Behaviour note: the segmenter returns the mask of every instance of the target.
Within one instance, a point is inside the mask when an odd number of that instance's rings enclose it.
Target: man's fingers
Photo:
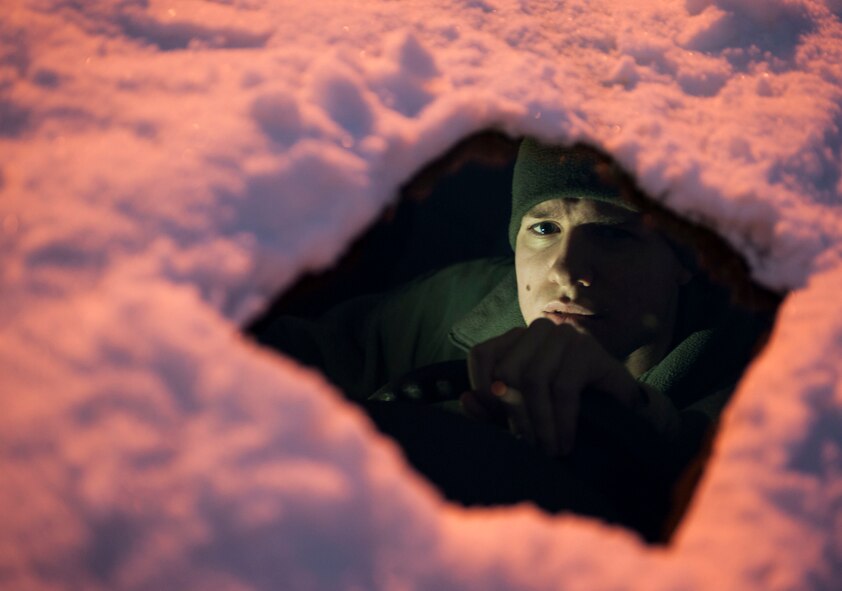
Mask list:
[[[497,359],[490,371],[492,382],[489,388],[496,399],[502,402],[509,417],[510,428],[514,433],[522,436],[530,442],[538,442],[544,447],[551,446],[553,442],[552,426],[547,424],[546,415],[542,416],[531,408],[536,404],[536,394],[547,381],[547,376],[538,375],[532,369],[542,352],[547,336],[547,327],[543,326],[531,327],[512,335],[505,349],[501,347],[498,351]],[[544,403],[548,410],[551,404],[545,399]]]
[[[509,428],[514,435],[521,436],[531,443],[535,442],[534,432],[530,420],[528,412],[524,403],[524,398],[521,392],[514,388],[508,386],[504,383],[500,381],[495,381],[492,385],[492,393],[502,404],[507,413]]]
[[[470,350],[468,357],[468,371],[471,388],[476,392],[482,395],[489,395],[491,384],[496,378],[493,374],[500,361],[517,342],[524,329],[513,329],[504,334],[477,345]]]
[[[590,386],[596,390],[606,393],[629,408],[634,408],[644,402],[639,382],[635,380],[625,367],[618,363],[607,362],[593,369]]]
[[[559,453],[565,455],[572,451],[576,438],[581,400],[581,395],[584,384],[581,380],[581,374],[566,376],[560,372],[553,386],[553,418],[557,431]]]
[[[525,399],[524,404],[535,441],[550,455],[559,455],[560,451],[558,432],[554,417],[553,393],[545,380],[529,387],[529,394],[522,397]]]
[[[583,390],[591,388],[603,391],[632,408],[640,402],[640,386],[624,366],[608,354],[592,337],[566,325],[558,326],[548,320],[538,319],[525,329],[516,329],[474,347],[470,352],[468,362],[470,380],[475,391],[463,403],[468,412],[476,416],[494,415],[498,420],[507,417],[511,430],[538,444],[553,456],[572,452],[576,434]]]
[[[470,417],[476,420],[504,425],[507,419],[507,414],[500,401],[490,400],[479,396],[476,392],[469,391],[463,393],[460,397],[460,403],[465,413]]]
[[[556,456],[561,454],[558,425],[556,423],[554,409],[555,405],[553,385],[566,357],[567,340],[558,338],[558,327],[547,321],[540,325],[533,323],[535,333],[534,348],[522,374],[520,386],[523,390],[524,400],[536,442],[549,454]]]

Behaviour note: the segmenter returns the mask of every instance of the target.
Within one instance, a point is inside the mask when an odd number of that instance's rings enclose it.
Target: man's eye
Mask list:
[[[530,232],[539,235],[543,236],[558,233],[561,231],[558,225],[552,222],[546,221],[542,221],[534,224],[529,227]]]

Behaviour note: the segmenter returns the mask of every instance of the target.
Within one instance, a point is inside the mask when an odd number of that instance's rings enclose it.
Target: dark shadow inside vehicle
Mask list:
[[[519,242],[525,227],[509,226],[513,210],[512,179],[524,189],[514,169],[520,143],[494,131],[471,136],[424,169],[402,188],[400,198],[330,271],[302,278],[245,329],[249,335],[322,370],[368,412],[380,429],[400,442],[410,462],[451,500],[470,506],[510,504],[528,500],[551,512],[572,511],[628,526],[652,543],[668,543],[688,505],[705,464],[720,412],[748,361],[762,348],[782,296],[754,284],[745,261],[714,232],[685,220],[645,196],[608,156],[582,146],[586,159],[611,168],[612,183],[622,188],[624,203],[621,208],[597,194],[589,201],[561,199],[564,204],[577,203],[569,228],[555,221],[554,214],[516,212],[517,217],[539,216],[527,227],[540,255],[557,235],[597,245],[613,257],[626,256],[625,268],[636,264],[634,254],[656,237],[672,251],[689,277],[681,287],[672,343],[656,366],[637,377],[645,404],[654,405],[662,390],[677,410],[674,428],[690,435],[680,440],[652,427],[651,420],[599,387],[589,387],[581,402],[575,449],[564,455],[541,453],[508,416],[503,422],[479,420],[476,413],[466,418],[464,393],[475,387],[463,355],[422,351],[441,346],[422,343],[412,327],[435,324],[438,318],[460,317],[457,324],[429,329],[453,336],[466,311],[453,312],[451,304],[431,295],[443,290],[470,293],[476,282],[513,282],[513,229]],[[501,297],[497,287],[467,314],[476,334],[498,338],[476,322],[496,325],[524,321],[516,306],[534,286],[518,280],[514,321],[499,316],[512,315],[511,308],[488,307],[488,300]],[[384,383],[373,377],[383,366],[390,370],[392,348],[412,349],[412,357],[436,361],[393,371]],[[569,322],[587,334],[590,320],[575,307],[542,312],[558,327]],[[377,294],[384,294],[405,304],[397,307]],[[590,286],[591,278],[582,276],[578,286]],[[307,341],[314,335],[322,342],[317,348]],[[630,238],[622,228],[637,223]],[[615,217],[607,231],[601,219]],[[653,321],[643,318],[641,332]],[[423,279],[402,287],[420,275]],[[378,326],[368,321],[376,315]]]
[[[331,268],[321,273],[306,275],[277,298],[265,313],[251,322],[245,331],[255,333],[271,319],[280,315],[312,316],[320,314],[339,302],[370,293],[379,293],[400,285],[421,275],[457,262],[492,256],[511,256],[511,249],[505,236],[509,217],[512,173],[518,142],[496,132],[487,132],[473,136],[458,144],[443,157],[427,166],[402,188],[397,203],[390,205],[368,231],[349,246],[346,254]]]

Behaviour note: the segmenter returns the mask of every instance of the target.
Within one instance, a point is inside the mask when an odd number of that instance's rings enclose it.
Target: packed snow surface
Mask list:
[[[842,238],[842,33],[840,0],[401,0],[5,0],[0,8],[0,475],[0,589],[290,589],[588,589],[837,589],[842,577]],[[468,510],[448,504],[407,466],[396,446],[386,440],[319,375],[248,341],[238,327],[304,270],[326,267],[369,224],[415,172],[465,136],[487,128],[563,142],[586,141],[615,155],[654,197],[689,218],[714,228],[745,256],[757,281],[773,289],[790,291],[769,346],[750,367],[724,420],[710,468],[675,539],[668,548],[648,548],[633,533],[575,516],[548,516],[528,505],[496,510]]]

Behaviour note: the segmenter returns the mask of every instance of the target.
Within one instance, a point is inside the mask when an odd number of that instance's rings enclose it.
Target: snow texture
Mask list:
[[[403,0],[5,0],[0,9],[0,448],[0,588],[22,590],[333,589],[641,589],[838,589],[842,575],[842,321],[838,303],[842,285],[842,4],[837,0]],[[468,510],[448,504],[405,464],[396,446],[384,438],[321,377],[246,340],[237,328],[301,272],[327,266],[378,214],[414,172],[471,133],[490,128],[562,142],[586,141],[615,155],[649,193],[672,209],[714,228],[745,256],[757,282],[790,291],[769,346],[752,364],[726,414],[709,471],[672,545],[650,549],[630,532],[573,516],[548,516],[527,505],[497,510]]]

